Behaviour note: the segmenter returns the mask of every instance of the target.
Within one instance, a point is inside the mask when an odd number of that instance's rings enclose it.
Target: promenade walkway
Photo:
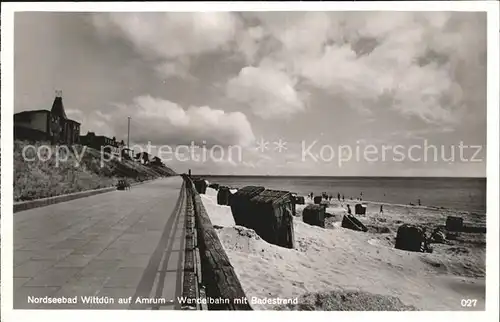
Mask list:
[[[185,229],[185,193],[181,177],[171,177],[132,187],[131,191],[117,191],[25,211],[14,214],[14,298],[14,309],[42,308],[51,309],[181,309],[176,299],[181,295],[184,257]],[[64,298],[77,299],[76,304],[57,303],[53,304],[29,303],[29,298],[39,301],[46,296],[58,300]]]

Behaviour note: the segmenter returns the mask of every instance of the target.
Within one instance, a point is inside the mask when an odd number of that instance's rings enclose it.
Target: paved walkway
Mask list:
[[[185,223],[185,196],[181,177],[171,177],[132,187],[131,191],[117,191],[21,212],[14,214],[14,309],[38,308],[55,309],[180,309],[176,299],[181,294],[184,257]],[[76,298],[77,303],[35,304],[27,302],[30,296],[40,300],[45,296],[59,300]],[[136,303],[135,298],[142,298],[141,303]]]

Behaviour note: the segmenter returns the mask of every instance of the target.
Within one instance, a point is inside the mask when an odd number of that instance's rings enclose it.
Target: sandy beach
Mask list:
[[[296,249],[287,249],[270,244],[263,240],[252,230],[240,226],[236,226],[229,206],[218,206],[216,200],[216,191],[209,188],[206,194],[201,196],[205,207],[224,247],[238,275],[248,297],[292,299],[298,297],[300,302],[305,294],[324,292],[361,292],[370,296],[380,295],[399,299],[401,303],[417,310],[484,310],[485,288],[485,263],[486,249],[485,234],[469,234],[461,233],[459,237],[444,244],[432,244],[433,253],[418,253],[395,249],[394,244],[397,228],[404,223],[420,224],[431,228],[445,223],[446,216],[458,213],[450,210],[411,206],[384,204],[384,214],[379,213],[380,203],[367,202],[367,215],[358,217],[370,230],[365,233],[345,229],[340,226],[341,218],[346,212],[346,203],[332,201],[326,211],[334,216],[328,217],[325,229],[304,224],[301,214],[306,205],[297,205],[297,215],[294,219]],[[485,224],[485,215],[463,213],[464,221],[479,224]],[[254,309],[262,310],[277,309],[273,304],[252,304]],[[476,307],[461,307],[462,299],[476,299]],[[355,309],[375,310],[368,300]],[[348,201],[352,209],[357,201]],[[306,198],[306,203],[312,202]]]

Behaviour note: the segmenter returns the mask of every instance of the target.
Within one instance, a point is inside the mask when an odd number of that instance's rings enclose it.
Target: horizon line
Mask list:
[[[456,179],[487,179],[487,176],[472,176],[468,177],[458,176],[369,176],[365,175],[361,176],[347,175],[264,175],[234,174],[192,174],[192,176],[200,176],[223,177],[286,177],[323,178],[424,178],[447,179],[451,178]]]

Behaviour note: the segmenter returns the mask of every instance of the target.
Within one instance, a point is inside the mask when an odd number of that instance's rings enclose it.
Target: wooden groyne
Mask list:
[[[252,310],[241,284],[211,222],[200,197],[194,186],[193,182],[188,175],[182,175],[186,183],[186,187],[188,194],[192,198],[193,214],[194,226],[187,226],[190,241],[189,245],[198,250],[199,256],[201,275],[198,280],[200,292],[200,296],[205,296],[208,310]],[[184,284],[185,288],[194,287],[187,284],[190,282],[185,279]],[[188,257],[195,257],[195,255],[186,255],[186,266]],[[188,277],[191,281],[195,280],[194,277]],[[196,254],[195,250],[190,253]],[[188,216],[188,224],[190,220]]]

